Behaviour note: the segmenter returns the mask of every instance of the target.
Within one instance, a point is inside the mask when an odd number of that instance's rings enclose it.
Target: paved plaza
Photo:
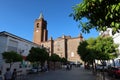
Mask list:
[[[73,68],[72,70],[66,71],[65,69],[55,70],[56,71],[43,72],[36,74],[30,74],[22,77],[21,80],[95,80],[95,76],[93,75],[91,71],[87,70],[85,70],[82,68]]]

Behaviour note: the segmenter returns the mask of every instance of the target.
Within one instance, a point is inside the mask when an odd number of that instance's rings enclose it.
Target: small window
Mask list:
[[[71,52],[71,57],[74,57],[74,52]]]
[[[37,28],[39,28],[39,23],[37,23]]]

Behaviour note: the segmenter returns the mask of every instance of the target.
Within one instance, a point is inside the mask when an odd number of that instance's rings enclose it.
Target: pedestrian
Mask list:
[[[12,74],[9,67],[8,69],[7,67],[6,72],[4,75],[5,80],[11,80],[12,78]]]
[[[12,80],[16,80],[17,76],[17,73],[16,69],[14,69],[12,75]]]
[[[70,71],[72,68],[72,64],[70,64]]]
[[[46,63],[45,67],[45,71],[48,72],[48,65]]]
[[[66,70],[69,70],[70,66],[69,68],[69,64],[66,65]]]
[[[3,80],[2,75],[1,69],[0,71],[0,80]]]

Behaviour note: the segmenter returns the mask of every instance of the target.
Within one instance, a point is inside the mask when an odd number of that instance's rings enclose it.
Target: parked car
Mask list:
[[[101,71],[103,71],[103,65],[96,65],[96,70]],[[107,71],[107,66],[104,66],[104,71]]]
[[[120,77],[120,68],[116,68],[119,70],[116,70],[115,75],[116,73],[116,77]]]
[[[42,69],[38,67],[34,67],[29,70],[28,71],[29,74],[34,73],[40,72],[41,70]]]
[[[108,75],[114,77],[118,78],[119,76],[120,78],[120,67],[112,67],[108,69]]]
[[[39,67],[33,67],[32,70],[34,72],[40,72],[41,70],[41,68]]]

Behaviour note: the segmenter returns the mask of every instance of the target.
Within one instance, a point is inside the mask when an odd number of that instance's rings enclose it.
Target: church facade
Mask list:
[[[34,27],[34,31],[33,42],[39,45],[46,47],[49,51],[50,55],[54,53],[60,56],[60,57],[64,57],[67,58],[68,61],[75,62],[75,63],[82,62],[79,55],[78,56],[77,50],[78,46],[81,41],[83,41],[83,38],[81,34],[77,37],[72,38],[71,36],[67,36],[63,35],[62,37],[58,37],[57,39],[53,40],[52,36],[48,41],[48,34],[47,25],[47,21],[45,20],[44,19],[42,14],[41,13],[39,18],[35,20]]]

